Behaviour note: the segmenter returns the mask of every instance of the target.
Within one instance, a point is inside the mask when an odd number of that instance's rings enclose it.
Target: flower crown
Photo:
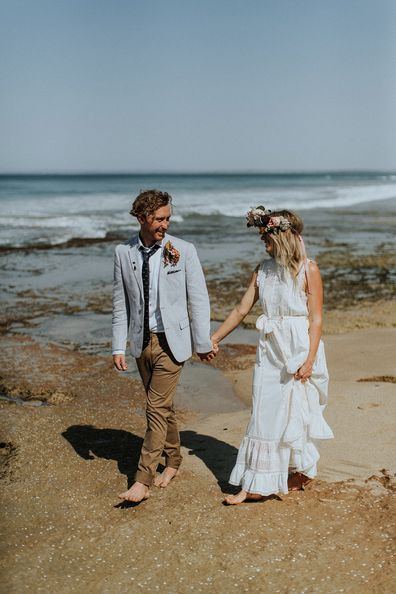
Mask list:
[[[251,208],[247,213],[246,217],[247,223],[247,227],[260,227],[264,229],[264,233],[279,233],[279,231],[285,231],[292,228],[291,222],[286,218],[282,216],[271,216],[271,210],[267,209],[263,206],[258,206],[255,208]]]

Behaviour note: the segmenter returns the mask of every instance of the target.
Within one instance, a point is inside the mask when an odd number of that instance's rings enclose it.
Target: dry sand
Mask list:
[[[327,593],[342,592],[393,593],[395,577],[395,549],[392,540],[395,526],[394,427],[396,393],[393,353],[396,336],[395,328],[375,328],[327,337],[326,342],[332,381],[327,418],[337,438],[323,445],[318,478],[303,491],[235,507],[222,506],[223,493],[233,492],[226,482],[249,415],[249,409],[204,417],[186,412],[180,415],[184,460],[181,474],[165,489],[153,489],[150,499],[135,507],[118,503],[116,495],[132,481],[145,424],[143,410],[144,394],[138,382],[113,372],[109,359],[78,353],[52,345],[43,346],[26,337],[4,337],[1,352],[3,393],[26,400],[22,406],[1,401],[2,516],[3,520],[1,593],[18,594],[23,592],[64,593],[72,592],[103,593],[157,592],[168,593],[205,592]],[[224,348],[216,363],[232,381],[238,395],[249,405],[253,348],[246,346]],[[43,401],[54,403],[46,406],[37,406]]]

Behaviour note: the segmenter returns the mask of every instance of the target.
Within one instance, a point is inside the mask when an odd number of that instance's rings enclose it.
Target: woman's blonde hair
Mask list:
[[[273,254],[276,261],[281,265],[289,269],[293,276],[296,277],[306,256],[305,255],[304,245],[301,239],[301,235],[304,227],[302,220],[295,214],[288,210],[280,210],[271,213],[271,217],[284,217],[289,220],[291,224],[291,228],[277,233],[271,233],[269,236],[273,244]]]

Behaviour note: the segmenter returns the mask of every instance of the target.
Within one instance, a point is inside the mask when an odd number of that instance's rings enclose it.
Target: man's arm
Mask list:
[[[208,293],[204,276],[202,269],[195,247],[189,243],[186,258],[186,274],[187,296],[191,314],[191,326],[193,339],[195,350],[198,354],[206,354],[212,352],[212,344],[210,338],[210,305]]]
[[[130,317],[129,304],[122,276],[121,265],[117,248],[116,247],[114,262],[113,298],[112,333],[112,348],[114,365],[120,370],[124,370],[128,368],[125,361],[125,353]]]

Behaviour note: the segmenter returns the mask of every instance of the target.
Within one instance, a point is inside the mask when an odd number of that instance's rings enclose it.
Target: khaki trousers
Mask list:
[[[149,343],[142,353],[140,357],[136,359],[138,369],[147,394],[146,405],[147,428],[142,447],[137,471],[134,479],[148,486],[152,484],[161,456],[165,455],[165,466],[178,469],[182,459],[180,452],[180,438],[177,426],[174,404],[174,395],[183,365],[175,360],[170,350],[164,333],[156,334],[151,333]]]

